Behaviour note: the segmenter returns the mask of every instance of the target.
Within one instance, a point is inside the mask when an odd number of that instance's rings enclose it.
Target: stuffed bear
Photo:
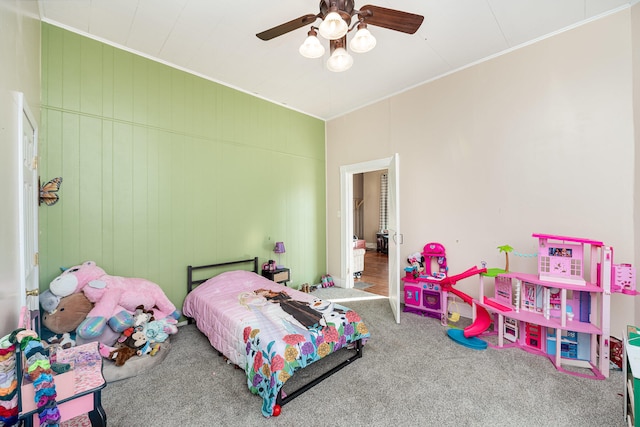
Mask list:
[[[55,300],[59,301],[57,305],[53,306],[47,302],[40,301],[45,310],[42,317],[42,321],[43,325],[55,334],[61,334],[73,332],[86,318],[93,308],[93,305],[82,292],[66,296]],[[52,302],[52,299],[47,300]]]
[[[153,309],[155,319],[161,319],[170,317],[176,321],[180,315],[173,303],[168,299],[162,290],[157,284],[142,278],[128,278],[109,275],[93,261],[87,261],[80,265],[69,268],[51,282],[50,289],[53,294],[62,297],[82,292],[94,306],[85,319],[76,329],[77,336],[87,339],[93,339],[102,335],[108,324],[115,332],[122,332],[133,324],[133,314],[138,306],[142,306],[148,310]]]
[[[127,346],[121,343],[119,343],[116,348],[110,351],[107,358],[114,361],[116,366],[120,366],[124,365],[127,360],[134,356],[138,355],[136,349]]]
[[[147,337],[144,331],[144,325],[141,324],[134,327],[129,327],[124,331],[113,349],[109,353],[108,358],[115,361],[115,366],[121,366],[130,358],[136,355],[141,356],[150,352],[151,348]],[[141,319],[146,318],[146,316],[142,316]]]

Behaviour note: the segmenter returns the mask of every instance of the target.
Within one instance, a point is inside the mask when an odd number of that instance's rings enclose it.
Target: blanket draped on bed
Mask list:
[[[262,414],[271,417],[279,391],[294,372],[360,339],[370,337],[367,328],[357,313],[341,305],[315,298],[311,295],[288,288],[266,279],[254,273],[243,271],[233,271],[216,276],[199,286],[186,297],[183,309],[184,314],[195,319],[198,327],[209,339],[212,345],[245,371],[249,390],[263,398]]]

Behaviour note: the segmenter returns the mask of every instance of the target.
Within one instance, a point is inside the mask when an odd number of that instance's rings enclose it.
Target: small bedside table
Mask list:
[[[262,271],[262,276],[268,279],[276,282],[282,284],[286,285],[287,282],[290,281],[290,270],[287,268],[281,268],[273,271],[269,271],[265,270]]]

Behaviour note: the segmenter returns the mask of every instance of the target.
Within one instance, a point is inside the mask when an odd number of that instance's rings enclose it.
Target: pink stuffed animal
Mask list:
[[[74,293],[83,292],[90,302],[94,303],[94,307],[78,327],[76,331],[81,338],[90,339],[101,336],[105,331],[107,324],[116,332],[121,332],[134,323],[133,314],[138,306],[142,306],[147,310],[153,310],[154,318],[158,320],[170,317],[177,321],[180,314],[158,285],[145,279],[137,278],[128,278],[108,275],[93,261],[88,261],[80,265],[69,268],[50,283],[50,291],[61,298]]]

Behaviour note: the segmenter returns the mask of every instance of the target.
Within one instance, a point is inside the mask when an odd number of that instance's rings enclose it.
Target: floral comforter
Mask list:
[[[249,389],[263,398],[262,413],[266,416],[272,416],[277,395],[284,384],[296,371],[360,339],[369,338],[369,332],[357,313],[341,305],[315,298],[311,295],[283,286],[254,273],[245,271],[232,271],[217,276],[200,285],[186,297],[183,307],[183,314],[196,320],[197,328],[206,335],[213,346],[231,361],[245,370]]]

